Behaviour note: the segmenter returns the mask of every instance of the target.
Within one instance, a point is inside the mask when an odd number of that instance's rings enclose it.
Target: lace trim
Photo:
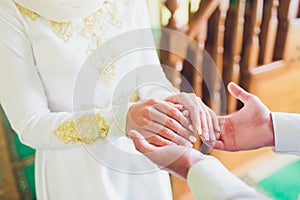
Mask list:
[[[96,141],[105,139],[108,135],[108,134],[110,128],[106,123],[105,119],[99,114],[90,113],[82,116],[75,120],[65,121],[54,130],[54,135],[56,136],[62,141],[67,144],[82,143],[90,145],[94,144]]]

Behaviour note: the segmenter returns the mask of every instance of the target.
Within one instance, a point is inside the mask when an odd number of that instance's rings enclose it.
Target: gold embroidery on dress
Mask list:
[[[92,40],[94,44],[90,47],[94,49],[102,43],[103,39],[106,35],[106,31],[111,24],[116,27],[121,28],[122,24],[122,18],[119,13],[117,7],[117,1],[113,2],[109,2],[105,1],[100,9],[84,19],[73,22],[56,22],[51,20],[50,23],[51,27],[56,34],[66,42],[68,42],[71,38],[75,32],[79,35]],[[18,4],[16,4],[21,13],[33,20],[37,20],[39,16],[38,14]],[[127,0],[122,3],[128,4]]]
[[[84,105],[80,106],[80,109],[78,110],[84,111],[94,109],[102,109],[102,107],[96,104],[86,104],[88,105]]]
[[[139,101],[140,97],[139,98],[139,93],[135,90],[131,95],[130,100],[129,98],[129,102],[131,102],[131,103]]]
[[[106,123],[104,118],[98,113],[97,114],[91,113],[89,113],[82,116],[75,120],[65,121],[54,130],[54,135],[56,136],[62,141],[67,144],[82,143],[90,145],[94,144],[96,141],[104,139],[107,137],[109,131],[109,127]]]
[[[38,14],[24,7],[23,7],[20,5],[16,3],[16,5],[19,10],[23,15],[27,16],[34,21],[38,19],[37,18],[40,16]]]
[[[99,79],[101,82],[103,84],[108,86],[111,82],[116,74],[116,65],[114,64],[112,64],[110,65],[100,73],[100,75]]]
[[[72,23],[68,22],[58,22],[52,21],[50,20],[51,27],[54,32],[61,38],[66,42],[69,41],[74,32],[74,28],[72,27]]]
[[[95,53],[95,57],[93,57],[93,61],[91,61],[91,65],[96,68],[97,68],[99,75],[99,79],[103,85],[109,86],[116,74],[117,69],[117,65],[115,61],[120,55],[120,53],[117,47],[111,41],[107,41],[104,46],[106,50],[100,53],[96,54]]]
[[[132,90],[123,90],[118,93],[116,97],[112,100],[107,101],[105,105],[105,107],[110,107],[111,105],[116,106],[124,105],[130,103],[136,102],[140,100],[139,94],[137,90],[136,90],[130,89]]]
[[[97,48],[103,41],[107,36],[107,31],[110,25],[120,29],[122,28],[122,18],[117,8],[117,1],[111,2],[105,1],[100,9],[84,19],[73,22],[57,22],[50,20],[50,26],[54,33],[65,42],[69,41],[75,33],[85,38],[90,39],[91,43],[89,45],[87,49],[87,54],[89,54]],[[116,73],[116,68],[117,68],[115,64],[108,64],[112,60],[107,61],[107,59],[115,59],[118,54],[112,50],[108,50],[110,55],[102,56],[100,63],[97,67],[100,77],[100,81],[104,84],[108,86],[113,79]],[[18,4],[17,5],[21,13],[33,20],[37,20],[39,16],[38,14]],[[122,0],[121,2],[126,5],[128,5],[128,0]],[[114,55],[111,56],[112,51]]]

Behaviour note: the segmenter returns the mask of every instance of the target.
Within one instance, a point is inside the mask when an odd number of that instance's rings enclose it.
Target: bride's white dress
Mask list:
[[[155,50],[151,49],[129,53],[117,59],[107,68],[95,64],[93,59],[84,66],[85,61],[94,50],[106,41],[119,33],[149,26],[146,4],[144,0],[131,0],[97,1],[94,7],[95,0],[70,1],[52,0],[45,0],[44,6],[48,6],[49,1],[49,9],[44,9],[42,1],[14,0],[0,0],[0,100],[13,128],[18,134],[23,143],[36,149],[35,169],[37,198],[43,200],[83,200],[109,199],[116,200],[120,199],[135,200],[165,200],[172,199],[169,177],[167,173],[157,170],[153,170],[151,164],[146,159],[142,159],[135,150],[131,142],[125,135],[124,128],[128,106],[121,107],[130,100],[137,100],[136,91],[141,99],[154,97],[163,98],[172,93],[163,86],[171,87],[158,63],[158,59]],[[94,88],[92,101],[86,97],[84,92],[80,96],[80,91],[77,87],[78,82],[84,87],[85,82],[79,82],[83,67],[87,65],[87,71],[92,74],[91,79],[97,77],[97,83]],[[64,15],[64,3],[72,2],[91,5],[83,8],[84,13],[77,13],[76,5]],[[114,44],[104,52],[114,54],[118,49]],[[136,87],[141,83],[152,80],[160,84],[147,85]],[[133,69],[145,64],[145,71]],[[87,91],[91,90],[88,79],[86,85]],[[140,157],[137,159],[131,159],[129,155]],[[63,7],[55,9],[56,3]],[[114,110],[114,106],[123,108]],[[35,7],[35,1],[40,3]],[[136,41],[126,41],[132,44]],[[78,111],[74,115],[74,108]],[[100,1],[101,5],[97,7]]]

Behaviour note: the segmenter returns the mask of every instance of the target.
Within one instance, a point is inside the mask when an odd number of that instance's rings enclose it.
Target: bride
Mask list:
[[[190,130],[199,130],[200,121],[192,121],[193,128],[189,128],[189,121],[180,113],[183,106],[163,101],[166,97],[178,94],[165,77],[154,50],[134,53],[119,59],[107,67],[99,65],[92,69],[88,67],[88,77],[78,88],[85,88],[81,94],[77,87],[84,63],[89,64],[88,57],[107,40],[120,33],[141,28],[150,28],[145,0],[83,0],[0,0],[0,53],[3,59],[0,60],[0,102],[13,128],[17,132],[22,143],[36,149],[35,168],[37,199],[48,200],[85,199],[89,200],[102,199],[126,199],[130,200],[151,199],[173,199],[168,174],[159,170],[146,173],[133,173],[137,166],[142,168],[150,163],[145,158],[140,164],[133,160],[128,160],[116,153],[124,151],[139,155],[134,149],[130,140],[126,137],[125,130],[139,129],[146,137],[147,133],[158,133],[148,137],[148,141],[155,140],[165,143],[164,137],[173,137],[175,143],[189,145],[188,138],[194,133]],[[199,107],[195,114],[198,120],[200,111],[208,109],[199,100]],[[93,95],[92,101],[86,100],[85,91]],[[139,87],[144,83],[149,81],[160,83]],[[172,127],[165,125],[167,120],[177,123]],[[144,116],[147,111],[152,112],[156,120],[151,119],[150,115]],[[136,66],[152,66],[141,70],[135,70]],[[115,111],[113,105],[124,105],[126,101],[126,105]],[[182,105],[192,104],[183,97]],[[115,48],[105,50],[105,52],[114,54]],[[97,82],[90,81],[89,77],[97,77]],[[162,110],[175,112],[170,115]],[[207,120],[213,120],[211,112]],[[180,130],[181,135],[177,135],[176,130]],[[190,97],[198,101],[196,96]]]

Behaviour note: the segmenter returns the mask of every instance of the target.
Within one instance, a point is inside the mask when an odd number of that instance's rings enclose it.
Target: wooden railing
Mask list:
[[[290,111],[294,109],[287,103],[300,99],[300,93],[292,95],[294,97],[284,97],[279,101],[274,101],[274,99],[287,91],[292,91],[293,87],[300,87],[300,62],[300,38],[300,20],[293,20],[300,16],[300,9],[299,0],[199,0],[182,1],[174,0],[166,0],[161,2],[170,13],[170,18],[162,27],[181,33],[194,40],[197,45],[184,44],[167,31],[162,31],[161,46],[165,49],[179,48],[181,52],[185,52],[183,57],[171,51],[161,50],[160,57],[162,64],[172,69],[165,68],[168,77],[175,86],[183,91],[194,92],[218,114],[233,112],[237,110],[241,105],[232,97],[228,93],[224,94],[223,86],[232,81],[236,82],[249,91],[259,96],[269,108],[281,111]],[[176,179],[173,183],[175,187],[175,199],[186,199],[181,195],[188,191],[188,187]],[[186,8],[188,19],[186,23],[179,22],[175,15],[184,3],[188,4]],[[210,55],[217,69],[217,73],[207,66],[204,59],[206,52]],[[183,78],[189,82],[193,89],[185,88]],[[298,46],[294,47],[292,41],[299,42]],[[295,66],[299,56],[299,67]],[[294,110],[300,112],[300,106]],[[191,9],[197,7],[196,11]],[[288,80],[293,80],[289,84]],[[194,6],[195,2],[199,5]]]
[[[195,40],[198,45],[187,45],[177,46],[177,48],[186,48],[186,54],[189,58],[190,63],[184,58],[175,55],[171,52],[161,51],[161,63],[172,68],[172,72],[169,71],[168,76],[174,85],[176,87],[186,91],[186,88],[182,88],[180,74],[181,74],[189,81],[193,88],[193,92],[202,97],[206,103],[212,107],[216,112],[221,113],[221,98],[219,93],[220,89],[221,77],[210,73],[210,71],[203,67],[203,62],[204,48],[207,50],[217,66],[218,73],[222,74],[223,65],[224,41],[225,22],[228,8],[229,6],[229,0],[225,0],[221,1],[217,0],[202,0],[197,11],[195,12],[191,12],[191,4],[190,2],[187,10],[189,18],[188,23],[184,26],[176,24],[175,13],[179,6],[178,0],[169,0],[164,3],[171,13],[169,21],[165,28],[171,29],[185,34],[190,38]],[[175,40],[167,33],[163,33],[161,41],[164,47],[172,45],[177,42],[175,36]],[[204,73],[211,78],[205,78],[212,83],[205,82],[206,87],[204,86],[203,77]],[[208,95],[208,91],[212,91],[212,95]],[[209,86],[211,88],[204,89]]]
[[[198,45],[190,46],[186,44],[177,44],[176,37],[172,38],[168,33],[162,33],[161,43],[164,47],[171,46],[176,46],[176,48],[184,48],[180,51],[186,51],[186,55],[187,59],[166,51],[161,51],[160,57],[162,64],[170,67],[174,70],[166,70],[169,78],[176,87],[184,91],[190,91],[183,87],[181,74],[190,83],[195,93],[203,99],[203,101],[219,114],[226,112],[234,112],[237,108],[237,101],[228,94],[224,95],[221,91],[223,86],[228,84],[228,82],[233,81],[242,85],[245,89],[249,89],[251,84],[251,70],[256,68],[271,69],[278,67],[285,62],[277,62],[283,60],[290,20],[296,18],[299,14],[299,0],[272,0],[268,1],[260,0],[238,0],[234,1],[224,0],[201,0],[196,11],[191,10],[192,1],[165,0],[164,4],[171,14],[169,21],[164,27],[184,34],[196,41]],[[189,18],[187,24],[179,24],[176,18],[176,13],[183,2],[188,3],[187,10]],[[209,54],[217,67],[218,71],[222,76],[218,76],[214,73],[205,65],[203,60],[204,50]]]

